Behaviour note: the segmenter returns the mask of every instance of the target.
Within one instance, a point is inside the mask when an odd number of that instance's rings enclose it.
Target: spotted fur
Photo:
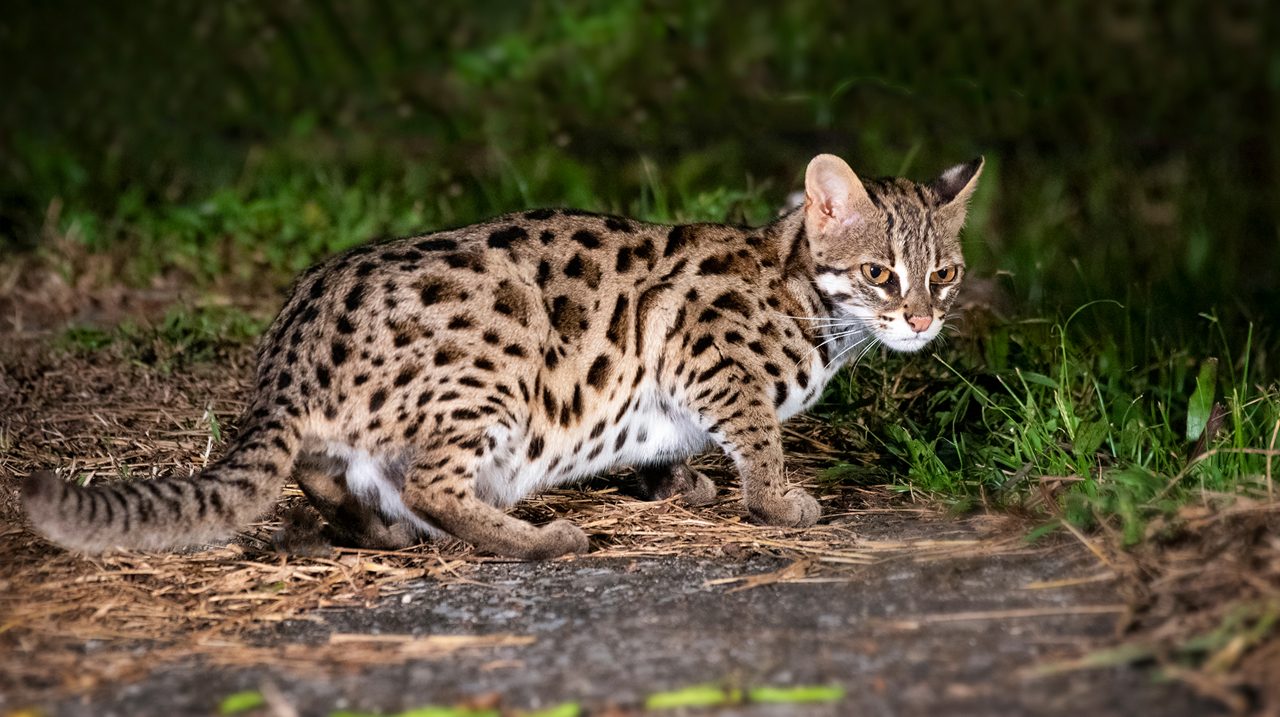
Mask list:
[[[268,510],[291,474],[340,537],[368,547],[403,547],[430,535],[450,534],[496,554],[534,559],[587,549],[586,535],[564,520],[537,528],[502,511],[527,495],[626,465],[639,466],[658,497],[682,493],[693,503],[712,500],[715,486],[683,465],[686,458],[714,443],[735,461],[749,514],[766,523],[805,527],[820,517],[817,501],[785,480],[780,424],[814,403],[840,365],[879,342],[899,350],[917,350],[938,332],[964,269],[957,238],[982,160],[950,169],[929,185],[898,179],[861,182],[839,158],[822,154],[809,164],[805,206],[760,229],[708,224],[665,226],[572,210],[534,210],[451,231],[361,246],[305,271],[261,344],[254,395],[238,436],[221,459],[193,478],[122,482],[85,489],[40,472],[25,481],[24,504],[35,529],[58,544],[90,553],[115,547],[162,548],[220,539]]]

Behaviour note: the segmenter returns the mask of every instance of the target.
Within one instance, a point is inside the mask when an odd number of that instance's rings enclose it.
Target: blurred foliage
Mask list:
[[[781,4],[562,1],[546,3],[300,0],[275,2],[175,3],[141,0],[129,3],[19,2],[0,19],[0,64],[13,69],[0,110],[0,234],[10,247],[33,247],[54,234],[102,248],[133,242],[142,258],[139,275],[175,266],[203,277],[230,270],[295,269],[316,257],[367,238],[460,224],[521,206],[560,204],[634,212],[653,218],[762,220],[798,182],[806,158],[819,151],[839,152],[863,173],[926,176],[982,152],[990,166],[970,235],[970,261],[981,272],[1009,271],[1019,300],[1054,305],[1098,297],[1203,309],[1219,303],[1254,319],[1275,308],[1280,274],[1277,228],[1276,96],[1280,88],[1280,50],[1266,39],[1275,13],[1261,2],[835,3],[802,0]]]

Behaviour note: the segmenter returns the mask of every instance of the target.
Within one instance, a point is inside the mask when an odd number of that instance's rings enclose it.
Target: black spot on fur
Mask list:
[[[600,355],[595,359],[591,365],[587,375],[587,382],[594,388],[598,390],[603,390],[610,376],[611,362],[609,358],[605,355]]]
[[[781,406],[786,400],[788,396],[788,389],[786,383],[778,380],[775,384],[776,397],[775,395],[775,407]]]
[[[564,271],[564,276],[571,278],[580,278],[584,270],[584,262],[581,254],[576,253],[566,265]]]
[[[688,242],[690,233],[690,227],[679,225],[671,228],[668,234],[666,245],[663,252],[663,257],[670,257],[678,251]]]
[[[452,251],[457,249],[458,245],[456,241],[449,239],[427,239],[413,244],[418,249],[424,251]]]
[[[359,308],[363,300],[366,286],[362,283],[357,283],[351,287],[344,299],[344,305],[348,311],[354,311]]]
[[[478,358],[473,361],[473,366],[478,369],[486,371],[492,371],[496,368],[493,362],[485,358]]]
[[[455,330],[462,330],[471,328],[473,324],[471,318],[465,315],[455,315],[450,321],[447,326],[448,329]]]
[[[606,334],[607,339],[616,346],[621,348],[625,346],[627,333],[627,312],[629,305],[629,298],[624,295],[619,295],[616,300]]]
[[[544,449],[545,441],[541,435],[534,435],[530,440],[527,452],[527,457],[530,461],[535,460],[540,457]]]
[[[340,315],[336,323],[336,328],[338,332],[345,335],[349,335],[355,332],[355,327],[350,320],[349,315],[344,314]]]
[[[632,263],[632,251],[631,247],[625,246],[618,250],[615,263],[615,271],[620,274],[626,273],[630,271]]]
[[[732,259],[730,255],[726,254],[716,257],[709,257],[700,262],[698,266],[698,272],[702,275],[718,275],[727,273],[730,268]]]
[[[734,291],[730,290],[723,293],[714,300],[712,305],[716,308],[737,313],[744,316],[748,315],[749,309],[748,303],[742,295]]]
[[[713,337],[710,335],[704,335],[695,341],[691,349],[692,355],[696,357],[700,355],[710,348],[714,341]]]
[[[559,334],[567,340],[572,340],[578,338],[589,324],[587,323],[585,308],[565,295],[560,295],[553,299],[549,318],[553,326]]]
[[[523,216],[527,219],[537,221],[542,221],[550,218],[555,215],[555,210],[551,209],[537,209],[526,212]]]
[[[522,228],[514,225],[492,232],[488,238],[487,244],[490,248],[501,249],[509,248],[513,242],[525,239],[527,238],[527,232]]]
[[[585,230],[579,230],[572,235],[572,240],[580,244],[586,248],[591,249],[598,248],[600,244],[599,236],[592,232]]]
[[[454,299],[456,295],[456,289],[452,283],[437,277],[427,277],[420,282],[419,286],[421,303],[425,306],[431,306],[440,302]]]
[[[411,366],[402,369],[397,375],[393,382],[393,386],[398,387],[403,387],[412,381],[419,374],[419,369],[415,366]]]
[[[456,269],[465,268],[477,273],[485,273],[485,267],[478,257],[472,254],[455,253],[446,255],[443,257],[448,267]]]
[[[331,375],[329,369],[323,365],[318,365],[315,370],[316,378],[320,388],[325,389],[329,388],[331,381]]]
[[[513,356],[521,358],[527,357],[527,353],[523,346],[516,344],[509,344],[504,349],[504,353]]]
[[[634,233],[634,227],[626,220],[622,218],[613,216],[605,217],[604,223],[606,227],[611,230],[626,233]]]
[[[385,389],[378,389],[371,395],[369,403],[369,412],[377,412],[385,403],[387,395]]]
[[[349,353],[349,348],[346,343],[339,341],[334,341],[331,345],[331,356],[332,362],[336,367],[341,365],[347,360]]]

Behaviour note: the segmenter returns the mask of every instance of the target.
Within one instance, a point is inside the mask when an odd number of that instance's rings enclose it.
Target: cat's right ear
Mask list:
[[[809,231],[821,234],[841,230],[859,229],[869,221],[874,207],[861,181],[843,159],[830,154],[821,154],[812,159],[807,168],[805,178],[805,202],[806,224]]]

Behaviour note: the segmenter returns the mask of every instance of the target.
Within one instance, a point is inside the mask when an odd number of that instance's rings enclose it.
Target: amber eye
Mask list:
[[[888,281],[891,275],[891,271],[883,266],[870,263],[861,265],[861,270],[864,277],[873,284],[880,285]]]
[[[950,284],[956,280],[959,271],[954,267],[944,267],[932,272],[930,279],[932,283],[939,284]]]

